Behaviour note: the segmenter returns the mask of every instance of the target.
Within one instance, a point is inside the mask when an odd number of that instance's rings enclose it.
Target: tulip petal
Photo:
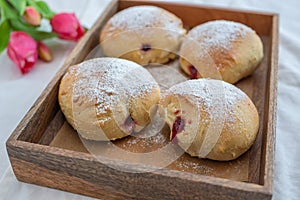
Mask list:
[[[50,23],[52,27],[54,32],[58,34],[61,39],[77,41],[78,40],[84,35],[84,29],[77,18],[74,13],[58,13],[60,14],[56,14],[51,20]]]
[[[23,17],[26,22],[31,25],[35,26],[39,26],[41,23],[41,15],[34,7],[30,6],[28,6],[27,8],[26,6]]]
[[[36,63],[37,57],[37,42],[31,37],[25,33],[20,31],[15,31],[17,32],[12,32],[10,36],[10,40],[7,49],[7,53],[11,60],[18,66],[20,70],[23,74],[28,72],[34,65]]]

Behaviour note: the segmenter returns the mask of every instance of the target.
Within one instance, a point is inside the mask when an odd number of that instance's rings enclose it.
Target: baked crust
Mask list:
[[[196,78],[211,78],[223,80],[232,84],[237,82],[241,79],[251,75],[260,63],[263,57],[263,46],[260,37],[250,28],[240,23],[222,20],[217,20],[202,24],[192,29],[187,35],[187,36],[183,42],[180,51],[180,61],[181,67],[185,73]],[[198,72],[197,75],[192,75],[191,70],[191,66],[195,67]]]
[[[60,84],[58,98],[61,109],[67,120],[79,133],[83,138],[93,140],[113,140],[127,136],[137,127],[145,127],[150,121],[149,112],[150,108],[158,102],[160,98],[160,88],[148,71],[139,65],[133,62],[121,59],[111,58],[99,58],[86,61],[80,64],[76,65],[70,67],[62,79]],[[103,138],[102,132],[107,136]]]
[[[192,156],[222,161],[232,160],[238,157],[249,149],[254,142],[259,128],[259,118],[257,110],[249,97],[243,92],[235,86],[219,80],[200,79],[183,82],[170,88],[167,94],[163,96],[160,102],[166,111],[166,123],[170,126],[171,132],[170,138],[174,141],[188,153]]]
[[[118,57],[134,61],[142,65],[146,65],[150,63],[155,63],[162,64],[174,59],[175,59],[180,47],[181,42],[186,31],[183,27],[181,19],[169,12],[161,8],[153,6],[135,6],[122,10],[115,15],[106,23],[101,32],[99,40],[104,53],[107,56],[114,57]]]

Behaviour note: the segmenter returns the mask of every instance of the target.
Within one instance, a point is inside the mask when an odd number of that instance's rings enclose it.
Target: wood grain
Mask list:
[[[118,2],[112,1],[105,12],[99,18],[95,24],[90,30],[80,41],[56,75],[12,134],[6,143],[9,156],[16,177],[21,181],[59,189],[103,199],[271,199],[272,195],[273,167],[276,119],[276,108],[278,57],[278,16],[275,14],[213,8],[154,1],[139,1],[123,0]],[[92,155],[88,153],[83,149],[79,150],[74,147],[72,142],[66,145],[58,135],[65,122],[60,110],[57,100],[57,93],[60,80],[69,66],[81,62],[98,43],[98,36],[103,25],[116,11],[127,7],[142,4],[156,5],[171,11],[183,19],[186,27],[192,27],[200,23],[216,19],[224,19],[238,21],[254,28],[263,39],[265,50],[265,57],[258,70],[251,76],[238,83],[237,86],[244,90],[252,99],[258,108],[260,116],[260,128],[258,137],[254,145],[249,152],[249,172],[247,182],[243,182],[210,176],[204,176],[191,171],[191,173],[175,170],[171,167],[164,169],[156,169],[149,166],[135,165],[121,161],[115,162],[109,158],[100,162]],[[137,169],[141,173],[130,173],[116,170],[108,165],[121,167],[125,169]],[[50,144],[61,142],[59,148]]]
[[[18,148],[9,148],[13,168],[19,180],[40,185],[56,188],[100,198],[111,199],[193,199],[255,199],[269,199],[270,194],[264,190],[263,186],[247,183],[226,180],[212,177],[202,176],[196,176],[190,173],[181,172],[180,174],[176,171],[164,169],[156,170],[148,173],[149,167],[133,165],[120,162],[116,163],[109,160],[101,162],[98,162],[96,158],[86,153],[79,153],[67,150],[58,149],[40,145],[33,146],[25,142],[19,141]],[[129,173],[115,170],[114,168],[108,167],[108,165],[117,167],[130,168],[134,167],[141,173]],[[56,149],[56,154],[51,153]]]
[[[256,106],[257,107],[260,119],[259,128],[258,134],[256,140],[250,150],[249,175],[249,182],[255,183],[259,183],[261,173],[260,172],[260,168],[262,153],[262,145],[264,142],[264,137],[265,131],[264,124],[266,119],[265,116],[265,104],[267,96],[264,95],[267,89],[267,83],[266,81],[268,73],[269,60],[267,56],[265,56],[262,62],[258,68],[251,77],[252,83],[251,89],[252,93],[251,98]],[[263,41],[264,47],[268,47],[270,43],[270,38],[262,37]],[[264,48],[264,55],[269,55],[269,48]]]
[[[262,156],[261,173],[262,174],[260,183],[264,185],[269,191],[273,191],[273,169],[275,149],[275,143],[277,115],[277,101],[278,67],[278,42],[279,44],[278,37],[279,39],[278,32],[278,23],[279,17],[274,13],[272,21],[272,28],[271,35],[270,52],[269,56],[270,64],[268,69],[267,86],[267,100],[265,103],[266,116],[267,120],[265,124],[266,128],[266,134],[264,134],[264,142],[262,146],[262,150],[263,152]]]
[[[63,124],[64,124],[65,120],[63,113],[60,111],[58,111],[55,116],[52,120],[48,125],[45,131],[41,137],[38,143],[38,144],[49,145],[51,143],[58,133],[58,132]]]

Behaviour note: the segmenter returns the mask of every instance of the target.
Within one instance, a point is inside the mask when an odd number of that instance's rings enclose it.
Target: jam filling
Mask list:
[[[176,135],[184,130],[185,125],[185,121],[179,116],[178,117],[177,116],[173,125],[172,130],[171,140],[173,140],[176,136]]]
[[[135,126],[135,122],[134,121],[131,117],[130,115],[129,115],[124,122],[123,127],[127,132],[128,130],[128,134],[129,133],[133,132]]]
[[[146,52],[150,50],[151,50],[151,46],[148,44],[143,44],[141,48],[142,51]]]
[[[190,78],[193,79],[197,79],[198,75],[198,73],[197,69],[193,66],[191,66],[193,65],[189,66]]]

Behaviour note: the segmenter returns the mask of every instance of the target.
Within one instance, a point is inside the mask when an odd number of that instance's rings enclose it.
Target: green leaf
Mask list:
[[[19,17],[16,11],[9,6],[5,0],[0,0],[1,14],[1,23],[7,20],[8,19],[18,19]]]
[[[3,51],[7,46],[9,39],[10,30],[10,26],[8,20],[4,21],[0,26],[0,35],[1,33],[0,42],[0,55]]]
[[[18,12],[20,16],[21,15],[22,16],[24,12],[26,5],[26,0],[9,0],[9,1],[14,7]]]
[[[3,12],[3,7],[0,7],[0,24],[1,24],[6,20],[3,15],[4,11]],[[0,4],[0,6],[1,6],[1,5]]]
[[[56,13],[52,11],[47,4],[43,1],[39,1],[27,0],[29,4],[38,10],[44,18],[49,19],[51,19],[55,14]]]
[[[22,21],[18,20],[12,20],[10,22],[14,30],[17,30],[25,32],[32,36],[34,39],[38,41],[51,38],[57,37],[57,34],[53,33],[54,32],[49,32],[41,31],[37,30],[36,27],[28,25],[29,24],[24,24]]]
[[[39,41],[43,40],[57,37],[57,34],[50,32],[40,31],[36,31],[29,34],[36,40]]]

